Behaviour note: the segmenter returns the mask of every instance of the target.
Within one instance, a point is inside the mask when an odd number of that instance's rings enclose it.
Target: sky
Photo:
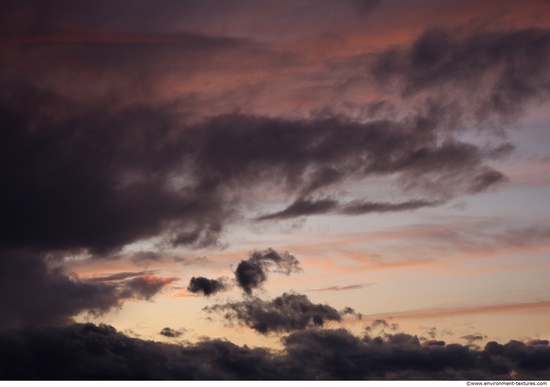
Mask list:
[[[395,0],[235,1],[208,0],[32,1],[2,1],[0,13],[0,379],[550,379],[550,205],[550,4],[546,1]]]

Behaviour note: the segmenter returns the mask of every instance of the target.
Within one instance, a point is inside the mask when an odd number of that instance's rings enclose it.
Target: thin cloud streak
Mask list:
[[[536,302],[508,303],[477,306],[470,306],[451,308],[435,308],[406,311],[400,311],[384,313],[380,313],[371,315],[364,315],[365,319],[393,318],[396,320],[419,320],[441,318],[468,315],[496,314],[511,313],[522,313],[526,312],[533,313],[547,313],[550,309],[550,301],[540,301]]]
[[[305,292],[315,292],[336,291],[343,291],[361,289],[372,285],[370,284],[352,284],[354,285],[338,286],[331,286],[323,288],[313,289],[309,289],[303,291]]]

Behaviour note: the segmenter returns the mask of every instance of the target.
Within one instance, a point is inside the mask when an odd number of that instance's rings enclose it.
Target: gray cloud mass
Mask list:
[[[503,344],[491,341],[482,349],[473,349],[457,344],[422,346],[417,337],[401,333],[372,337],[368,335],[356,336],[344,329],[311,329],[295,332],[282,339],[283,349],[279,354],[264,348],[241,347],[225,340],[206,339],[194,344],[176,345],[130,338],[108,325],[75,324],[56,328],[27,327],[0,331],[0,374],[4,380],[108,380],[128,379],[153,380],[176,379],[199,380],[274,380],[355,380],[376,379],[411,380],[510,380],[513,373],[518,380],[544,380],[550,378],[550,347],[543,340],[530,344],[514,341]]]
[[[340,312],[328,305],[320,304],[313,304],[306,295],[291,293],[285,293],[269,302],[256,297],[249,297],[243,301],[237,302],[231,302],[205,307],[205,311],[210,314],[220,314],[230,323],[236,323],[247,326],[261,334],[280,333],[301,330],[311,327],[320,327],[329,321],[341,321],[343,314],[356,314],[350,307]]]

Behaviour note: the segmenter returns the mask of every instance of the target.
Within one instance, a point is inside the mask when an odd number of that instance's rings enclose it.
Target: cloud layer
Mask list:
[[[209,380],[226,379],[239,380],[260,379],[264,380],[279,379],[321,380],[326,379],[351,380],[363,379],[424,380],[474,380],[478,379],[509,380],[513,376],[520,380],[548,379],[550,375],[550,346],[542,340],[525,344],[516,340],[503,344],[489,341],[482,351],[457,344],[422,346],[417,337],[402,333],[390,334],[383,337],[358,337],[343,329],[330,330],[314,329],[293,333],[283,339],[284,350],[276,354],[264,348],[241,347],[224,340],[205,340],[192,345],[174,345],[131,338],[106,325],[76,324],[60,328],[25,328],[0,331],[0,375],[7,380],[57,380],[180,379]]]
[[[481,335],[465,335],[468,345],[447,344],[432,337],[422,342],[383,320],[375,319],[367,330],[390,329],[392,334],[356,336],[345,330],[321,329],[355,311],[311,302],[304,294],[286,293],[270,300],[257,297],[273,272],[288,275],[302,270],[296,256],[271,249],[254,251],[234,268],[235,281],[194,275],[192,266],[202,259],[179,259],[191,278],[187,291],[208,297],[229,290],[234,283],[244,294],[242,300],[220,302],[204,309],[227,322],[251,328],[261,335],[282,334],[283,352],[236,345],[224,340],[205,340],[193,345],[172,345],[130,338],[106,325],[70,324],[83,312],[98,316],[131,301],[152,300],[179,278],[159,276],[156,270],[132,268],[84,279],[68,273],[67,262],[78,255],[80,265],[118,259],[140,265],[162,267],[170,252],[226,247],[233,224],[270,228],[269,222],[319,215],[358,216],[429,210],[465,196],[488,192],[508,181],[495,161],[516,151],[505,132],[529,108],[548,101],[550,94],[550,32],[543,16],[547,6],[528,1],[520,5],[504,0],[498,6],[471,1],[393,5],[376,0],[270,2],[260,5],[250,1],[140,1],[138,6],[124,2],[4,1],[0,6],[0,345],[0,376],[9,379],[404,379],[549,378],[550,357],[547,340],[487,344],[484,349],[476,347]],[[436,255],[484,250],[488,255],[507,247],[543,249],[549,231],[538,227],[489,235],[485,232],[444,232],[438,227],[434,239],[448,249],[434,249]],[[447,315],[503,310],[540,310],[549,304],[540,302],[444,310]],[[396,266],[419,262],[407,254],[421,252],[421,238],[413,238],[415,245]],[[155,328],[163,338],[177,339],[185,329]],[[370,262],[345,269],[355,271],[395,265],[381,258],[378,267]],[[430,317],[443,311],[432,309],[402,314],[402,318]],[[364,286],[342,284],[310,291],[352,290]],[[124,255],[132,245],[145,245],[148,250]],[[426,15],[449,28],[433,28]],[[379,194],[375,181],[384,181],[384,194]]]
[[[80,279],[65,275],[60,268],[49,268],[43,255],[22,251],[0,251],[0,327],[9,326],[64,324],[72,321],[72,317],[84,312],[100,315],[112,309],[120,308],[127,300],[149,300],[167,285],[173,282],[175,278],[167,278],[141,273],[121,273],[93,280]]]
[[[5,188],[2,212],[15,221],[3,225],[0,244],[15,247],[33,247],[45,249],[84,248],[101,255],[140,239],[163,236],[168,244],[201,247],[217,244],[227,224],[238,218],[241,204],[249,201],[252,188],[279,187],[295,200],[282,211],[259,215],[259,219],[277,219],[326,213],[355,215],[376,212],[405,211],[440,204],[453,197],[485,191],[507,179],[487,162],[514,149],[510,143],[499,144],[492,151],[458,138],[453,130],[488,126],[494,119],[508,121],[528,105],[548,99],[549,34],[544,30],[525,30],[458,35],[446,30],[428,30],[410,45],[369,55],[371,65],[365,76],[380,80],[382,89],[388,85],[401,90],[401,103],[417,106],[391,118],[368,115],[359,120],[339,113],[319,114],[300,119],[273,117],[255,113],[212,113],[197,118],[192,107],[180,99],[124,102],[130,89],[116,89],[110,98],[84,99],[62,92],[59,85],[40,85],[1,71],[0,113],[2,117],[1,162],[12,167],[1,172]],[[339,199],[325,195],[339,184],[382,176],[393,177],[396,200],[384,202],[366,199],[341,204]],[[222,49],[214,44],[206,51]],[[195,44],[183,39],[183,46]],[[54,228],[49,219],[56,219]]]

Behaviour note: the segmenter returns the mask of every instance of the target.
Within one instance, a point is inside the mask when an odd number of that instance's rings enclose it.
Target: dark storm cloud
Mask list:
[[[307,327],[322,327],[326,321],[341,321],[343,314],[357,314],[350,307],[340,312],[326,304],[314,304],[305,295],[290,293],[286,293],[268,302],[252,296],[241,302],[229,302],[225,304],[219,304],[203,309],[210,314],[220,314],[229,322],[247,326],[261,334],[280,333],[306,329]]]
[[[121,273],[99,279],[85,280],[67,276],[63,272],[61,267],[55,268],[49,268],[43,255],[23,251],[3,250],[0,253],[0,326],[38,325],[67,323],[75,315],[85,312],[95,315],[100,315],[112,309],[121,307],[125,301],[133,299],[149,299],[174,280],[170,278],[163,278],[137,273]]]
[[[390,49],[378,56],[372,69],[373,75],[382,82],[397,82],[405,98],[426,93],[431,97],[432,108],[438,107],[440,113],[446,113],[456,118],[467,111],[471,112],[474,119],[513,118],[530,102],[543,101],[550,93],[550,76],[547,70],[550,63],[550,31],[539,29],[530,29],[511,31],[476,32],[472,34],[459,34],[440,29],[434,29],[424,32],[410,47]],[[437,98],[441,103],[434,103]],[[451,109],[444,112],[445,107]]]
[[[8,380],[13,379],[25,380],[46,379],[82,380],[157,379],[190,379],[194,380],[231,379],[276,379],[282,377],[281,369],[266,349],[252,349],[241,347],[223,340],[207,340],[191,346],[171,345],[158,342],[141,340],[128,337],[106,325],[79,324],[62,328],[25,328],[18,330],[0,331],[0,378]]]
[[[456,344],[422,346],[416,337],[401,333],[384,337],[356,336],[343,329],[330,330],[310,329],[293,333],[283,339],[284,350],[278,354],[263,348],[241,347],[225,340],[204,340],[193,345],[175,345],[130,338],[107,325],[76,324],[60,328],[25,328],[0,330],[0,378],[6,380],[53,380],[182,379],[209,380],[218,379],[241,380],[302,379],[311,380],[328,379],[351,380],[355,379],[424,380],[470,380],[474,379],[509,380],[515,375],[518,380],[548,379],[550,375],[550,347],[546,345],[527,345],[514,340],[504,344],[490,342],[480,351]]]
[[[203,245],[221,230],[215,215],[225,217],[229,215],[214,193],[209,193],[201,188],[191,188],[189,192],[177,192],[169,186],[168,175],[185,153],[185,148],[181,143],[171,144],[167,138],[176,117],[167,111],[137,107],[117,113],[110,111],[108,106],[83,112],[68,101],[50,94],[11,85],[2,94],[0,112],[3,118],[1,160],[4,165],[14,163],[11,168],[0,171],[4,187],[2,205],[3,218],[14,220],[2,225],[1,245],[24,246],[47,249],[86,247],[96,254],[106,254],[131,241],[160,233],[167,225],[181,223],[177,219],[186,218],[185,225],[175,228],[180,233],[199,230],[194,237],[184,241],[190,244]],[[41,113],[44,109],[65,112],[51,119]]]
[[[483,351],[475,351],[457,344],[442,345],[443,343],[433,346],[423,347],[417,338],[403,333],[372,338],[368,336],[359,338],[342,329],[337,330],[308,330],[294,333],[284,339],[286,349],[290,357],[296,360],[302,359],[302,366],[306,373],[312,370],[321,373],[316,376],[310,374],[308,378],[365,379],[463,379],[510,378],[510,371],[515,368],[519,379],[543,377],[549,373],[550,361],[545,349],[536,355],[522,344],[511,342],[499,348],[502,352],[492,349],[493,344],[489,343]],[[530,369],[527,359],[534,360],[537,365]],[[517,354],[510,350],[517,345]],[[315,356],[307,355],[315,352]]]
[[[78,313],[88,311],[99,315],[122,304],[116,286],[104,283],[92,283],[70,279],[59,270],[50,270],[41,256],[27,252],[0,250],[0,326],[15,326],[23,324],[32,324],[36,325],[65,323]]]
[[[300,199],[274,217],[286,217],[335,211],[348,214],[410,210],[431,205],[453,196],[487,189],[504,180],[500,173],[484,165],[485,151],[475,145],[451,139],[439,142],[435,123],[419,119],[412,122],[376,121],[360,124],[341,117],[305,120],[290,120],[239,114],[221,115],[190,124],[175,104],[120,106],[116,104],[79,102],[23,84],[5,84],[0,95],[0,112],[4,124],[0,136],[0,162],[11,167],[0,170],[0,177],[4,187],[0,209],[4,219],[13,219],[1,225],[0,246],[48,249],[87,249],[96,255],[109,255],[126,244],[148,237],[162,236],[165,244],[201,248],[219,244],[226,225],[237,218],[239,205],[246,201],[249,189],[260,186],[278,186],[292,195],[327,188],[337,182],[383,175],[396,176],[402,191],[419,190],[429,197],[393,203],[360,201],[340,205],[332,199]]]
[[[182,334],[182,332],[168,327],[165,327],[160,331],[160,335],[171,338],[176,338],[181,336]]]
[[[244,290],[246,294],[251,294],[253,289],[259,288],[267,279],[267,272],[273,271],[287,275],[301,271],[298,260],[292,255],[287,252],[280,253],[272,249],[252,252],[247,260],[241,260],[234,273],[237,281],[237,285]]]
[[[230,286],[225,278],[210,279],[203,277],[192,277],[187,288],[188,291],[192,293],[201,293],[206,296],[214,295],[214,294],[228,290]]]

